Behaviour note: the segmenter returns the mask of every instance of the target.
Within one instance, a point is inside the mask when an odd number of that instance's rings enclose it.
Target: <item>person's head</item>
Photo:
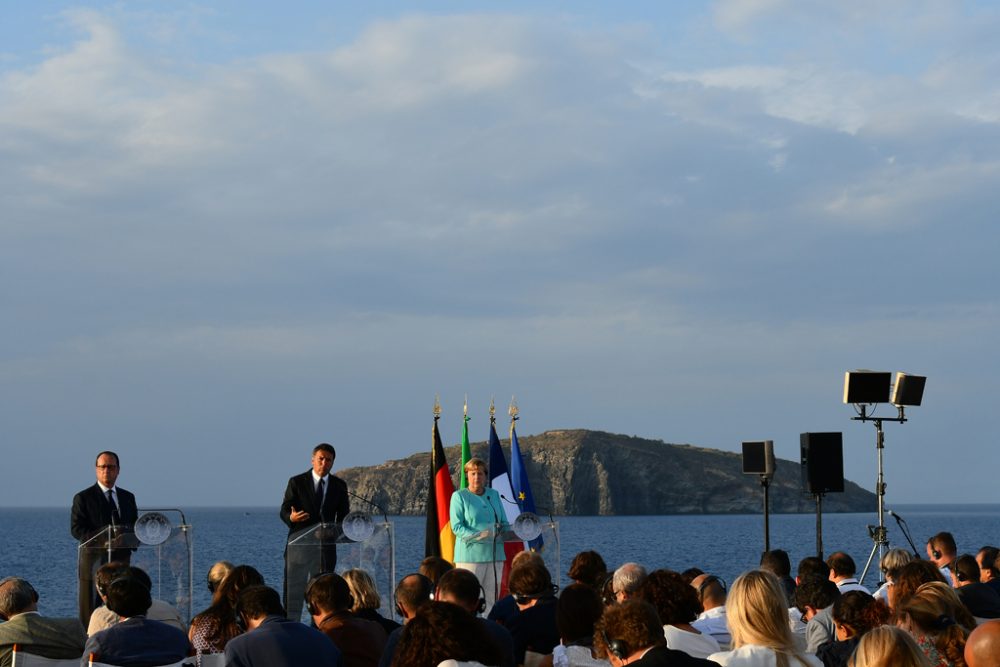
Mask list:
[[[726,608],[727,621],[732,637],[732,645],[734,649],[750,644],[764,646],[788,652],[795,652],[794,642],[789,624],[785,596],[783,589],[777,577],[769,572],[754,570],[740,575],[734,582],[729,592]]]
[[[819,576],[823,578],[828,578],[830,569],[826,562],[816,556],[811,556],[802,559],[798,565],[796,581],[798,584],[810,577]]]
[[[517,553],[511,560],[511,570],[530,562],[534,562],[538,564],[545,565],[544,559],[540,553],[528,550],[524,550]]]
[[[888,621],[890,613],[886,605],[865,592],[856,590],[845,593],[839,597],[833,606],[832,613],[836,630],[836,638],[841,641],[864,634],[873,628],[884,624]]]
[[[468,484],[470,490],[477,494],[482,492],[485,488],[488,477],[486,462],[479,458],[473,457],[468,460],[464,466],[464,470]]]
[[[953,561],[957,554],[957,546],[953,535],[949,532],[940,532],[929,538],[926,548],[928,559],[940,568],[947,566]]]
[[[928,659],[911,635],[899,627],[884,625],[873,629],[862,636],[854,652],[848,661],[848,667],[932,667]]]
[[[980,581],[987,582],[1000,578],[1000,571],[998,563],[1000,559],[1000,551],[997,547],[991,546],[984,546],[977,552],[976,559],[980,569]]]
[[[1000,621],[992,620],[980,624],[968,637],[964,651],[964,659],[969,667],[1000,667]]]
[[[832,605],[839,599],[841,594],[839,588],[825,576],[813,575],[800,581],[795,591],[794,598],[795,607],[802,613],[804,619],[808,621],[820,611]]]
[[[97,481],[105,487],[110,488],[114,487],[120,471],[120,463],[118,455],[114,452],[110,451],[103,451],[96,456],[96,475]]]
[[[272,588],[262,585],[253,585],[242,590],[239,594],[235,608],[235,613],[242,618],[248,630],[254,630],[267,616],[285,616],[285,611],[281,603],[280,595]]]
[[[108,609],[123,618],[145,615],[152,603],[151,591],[148,584],[130,570],[109,583],[106,593],[106,604]]]
[[[263,576],[254,567],[247,565],[238,565],[221,582],[213,597],[213,604],[222,604],[231,609],[235,608],[238,597],[241,591],[252,586],[260,586],[265,584]]]
[[[36,611],[38,598],[37,592],[27,580],[17,577],[7,577],[0,581],[0,619],[6,620],[22,613]]]
[[[405,623],[412,619],[419,608],[431,601],[434,590],[434,584],[426,575],[415,573],[403,577],[397,585],[394,595],[397,613],[402,617]]]
[[[544,564],[533,561],[528,561],[511,570],[508,582],[508,587],[519,609],[523,610],[535,605],[540,599],[549,598],[555,593],[550,574]]]
[[[697,567],[691,567],[684,570],[680,573],[682,577],[686,583],[690,584],[699,576],[705,574],[703,570]]]
[[[351,610],[373,609],[378,610],[381,606],[381,598],[378,592],[374,580],[364,569],[353,568],[345,571],[342,575],[349,587],[355,603]]]
[[[312,579],[307,587],[304,598],[309,612],[315,619],[321,618],[331,613],[349,610],[355,603],[347,583],[338,573],[324,573]]]
[[[485,612],[484,592],[478,579],[471,571],[459,568],[454,568],[441,576],[437,583],[435,596],[436,600],[455,604],[473,614]]]
[[[888,590],[888,600],[890,608],[894,610],[903,602],[916,592],[919,587],[925,583],[936,582],[947,583],[939,568],[929,561],[915,559],[900,567],[893,581],[893,585]]]
[[[642,583],[646,576],[646,570],[642,565],[632,562],[624,564],[615,571],[612,578],[612,584],[614,593],[617,601],[621,602],[634,596]]]
[[[845,552],[838,551],[830,555],[826,562],[829,569],[829,578],[833,581],[839,581],[846,578],[853,577],[856,571],[856,566],[852,557]]]
[[[677,625],[689,623],[697,618],[702,609],[697,593],[690,585],[685,582],[679,573],[664,569],[659,569],[650,573],[638,589],[637,596],[653,605],[656,609],[663,625]]]
[[[691,585],[698,597],[702,610],[704,611],[725,605],[727,592],[725,582],[719,577],[709,574],[702,574],[697,576],[692,580]]]
[[[595,626],[593,645],[598,657],[606,657],[614,667],[621,667],[633,656],[651,647],[665,645],[663,627],[654,607],[647,602],[637,599],[631,599],[614,606],[606,607],[602,617]]]
[[[975,620],[961,602],[951,586],[942,582],[930,582],[920,586],[915,593],[899,606],[897,610],[898,625],[915,634],[922,634],[932,639],[939,653],[953,663],[961,664],[968,631],[976,626]]]
[[[446,602],[431,601],[422,606],[404,627],[391,662],[394,667],[435,667],[444,660],[473,661],[488,665],[499,665],[501,658],[501,650],[478,620],[459,606]]]
[[[231,562],[224,561],[219,561],[212,565],[207,575],[207,586],[209,591],[214,594],[225,577],[233,570],[234,566]]]
[[[559,596],[556,608],[556,625],[563,644],[568,644],[585,640],[587,644],[591,643],[595,625],[602,615],[604,608],[600,595],[593,587],[580,583],[574,583],[562,590]]]
[[[336,454],[334,449],[329,443],[321,443],[313,448],[311,462],[313,471],[317,476],[322,477],[328,474],[332,468],[335,460]]]
[[[899,548],[893,548],[886,552],[882,557],[880,561],[880,569],[884,571],[888,580],[893,582],[900,569],[904,565],[912,561],[913,557],[910,552]]]
[[[117,561],[111,561],[100,566],[95,574],[95,585],[102,600],[107,601],[107,593],[109,584],[128,572],[129,566],[123,562]]]
[[[586,584],[596,588],[602,584],[607,574],[607,565],[599,553],[592,550],[579,552],[573,559],[568,572],[569,577],[576,582]]]
[[[789,557],[786,551],[779,549],[765,551],[762,555],[760,561],[760,569],[771,572],[779,577],[788,577],[791,573],[791,566]]]
[[[980,570],[979,565],[975,558],[969,554],[963,554],[954,561],[951,568],[952,584],[957,588],[980,582]]]
[[[454,568],[452,563],[442,557],[434,556],[430,556],[423,559],[418,569],[419,573],[428,578],[432,583],[436,583],[444,573]]]

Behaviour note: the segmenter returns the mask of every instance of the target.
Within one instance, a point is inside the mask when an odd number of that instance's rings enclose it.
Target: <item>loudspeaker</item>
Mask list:
[[[743,474],[751,474],[764,475],[770,478],[774,476],[775,462],[773,450],[773,441],[767,440],[765,441],[750,441],[742,443],[743,460]]]
[[[920,406],[926,380],[925,376],[910,375],[903,373],[897,373],[896,381],[891,402],[895,405],[900,406]]]
[[[843,466],[843,453],[842,432],[830,432],[826,433],[802,433],[800,437],[802,489],[811,494],[818,494],[844,491]]]
[[[844,395],[844,404],[872,404],[889,402],[891,376],[890,372],[862,371],[845,372]]]

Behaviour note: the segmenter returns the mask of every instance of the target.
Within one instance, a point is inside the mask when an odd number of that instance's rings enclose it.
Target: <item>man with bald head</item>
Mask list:
[[[964,657],[968,667],[1000,667],[1000,621],[989,621],[979,625],[969,636],[965,646]]]
[[[691,585],[698,593],[703,611],[691,625],[703,634],[707,634],[715,638],[723,650],[729,650],[732,638],[727,626],[725,602],[727,594],[725,584],[719,577],[709,574],[702,574],[692,580]]]

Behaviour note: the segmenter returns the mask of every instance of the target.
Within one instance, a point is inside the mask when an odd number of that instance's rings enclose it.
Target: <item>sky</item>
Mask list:
[[[0,12],[0,417],[4,474],[0,506],[64,506],[94,479],[93,457],[105,448],[122,455],[121,485],[137,494],[140,506],[277,506],[289,476],[308,469],[311,447],[326,440],[338,449],[336,468],[371,465],[430,449],[433,400],[440,395],[443,440],[458,443],[467,396],[472,440],[486,440],[493,396],[503,436],[511,397],[520,406],[519,436],[579,427],[739,452],[743,440],[774,439],[777,456],[798,461],[800,432],[842,431],[846,477],[872,490],[876,474],[875,430],[842,402],[844,371],[863,368],[928,376],[923,405],[907,410],[907,424],[885,424],[886,503],[997,501],[993,407],[1000,392],[997,212],[1000,206],[1000,10],[993,3],[926,1],[721,0],[717,2],[518,2],[338,3],[190,2],[4,3]]]

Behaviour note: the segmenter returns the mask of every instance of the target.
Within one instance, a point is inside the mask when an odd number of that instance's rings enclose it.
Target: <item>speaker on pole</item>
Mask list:
[[[775,462],[772,440],[764,441],[742,441],[743,463],[743,473],[763,475],[770,479],[774,476]]]
[[[800,438],[802,489],[811,494],[821,494],[844,491],[842,432],[829,432],[825,433],[801,433]]]

